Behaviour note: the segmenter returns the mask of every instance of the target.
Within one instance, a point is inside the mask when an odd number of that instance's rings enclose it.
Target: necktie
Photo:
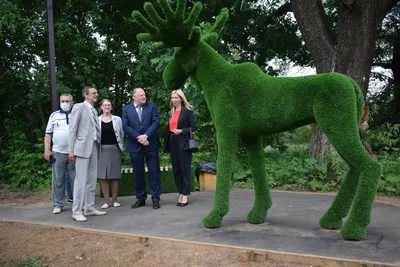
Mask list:
[[[141,123],[142,121],[142,106],[138,105],[137,108],[138,106],[138,116]]]
[[[94,141],[100,142],[100,127],[99,125],[97,116],[93,108],[91,108],[92,114],[94,120],[96,133],[96,140]]]

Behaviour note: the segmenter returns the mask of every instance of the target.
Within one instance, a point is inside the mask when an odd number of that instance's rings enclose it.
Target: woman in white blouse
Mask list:
[[[123,147],[123,142],[122,144],[124,133],[122,127],[122,122],[120,117],[111,114],[112,108],[112,102],[108,99],[103,99],[100,103],[101,114],[98,118],[101,131],[101,137],[98,167],[98,178],[100,179],[100,183],[105,202],[101,208],[106,209],[111,205],[118,208],[120,205],[117,200],[119,181],[121,174],[121,162]],[[109,183],[111,180],[112,202],[110,200]]]

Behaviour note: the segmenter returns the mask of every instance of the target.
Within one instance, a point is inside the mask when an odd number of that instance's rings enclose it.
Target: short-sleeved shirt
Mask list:
[[[46,134],[52,135],[53,146],[52,151],[64,154],[68,154],[68,141],[69,129],[70,117],[70,113],[66,113],[60,110],[54,112],[50,115],[48,123],[46,129]]]

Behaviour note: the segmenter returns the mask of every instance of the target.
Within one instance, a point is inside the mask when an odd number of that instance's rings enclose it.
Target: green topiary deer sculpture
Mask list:
[[[235,150],[240,137],[246,148],[253,179],[255,194],[255,203],[247,218],[250,223],[256,224],[263,223],[272,202],[266,174],[261,136],[284,131],[315,122],[319,124],[337,151],[350,167],[348,175],[331,207],[320,220],[320,227],[328,229],[338,229],[342,227],[342,219],[350,213],[349,217],[340,232],[343,238],[349,240],[362,240],[366,234],[366,227],[370,221],[372,204],[376,194],[377,184],[382,172],[380,164],[372,159],[364,148],[359,137],[359,125],[364,105],[362,92],[355,82],[347,76],[333,73],[291,78],[285,77],[272,77],[264,74],[258,66],[252,63],[232,64],[223,59],[212,47],[217,43],[219,34],[228,18],[228,9],[222,9],[213,26],[202,36],[200,28],[195,25],[203,5],[197,1],[186,18],[186,0],[177,0],[175,11],[166,0],[158,0],[165,17],[161,17],[150,2],[145,2],[144,8],[151,21],[147,20],[138,10],[132,14],[135,19],[147,32],[138,34],[138,40],[155,42],[155,47],[176,47],[175,56],[164,69],[163,78],[168,89],[174,90],[183,86],[189,76],[194,81],[198,89],[202,90],[216,129],[218,146],[217,181],[213,208],[203,220],[204,226],[208,228],[218,228],[229,209],[229,196]]]

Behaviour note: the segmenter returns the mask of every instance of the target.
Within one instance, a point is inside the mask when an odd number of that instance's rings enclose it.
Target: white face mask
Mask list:
[[[61,109],[65,112],[68,112],[70,109],[70,104],[66,103],[61,103],[60,105]]]

